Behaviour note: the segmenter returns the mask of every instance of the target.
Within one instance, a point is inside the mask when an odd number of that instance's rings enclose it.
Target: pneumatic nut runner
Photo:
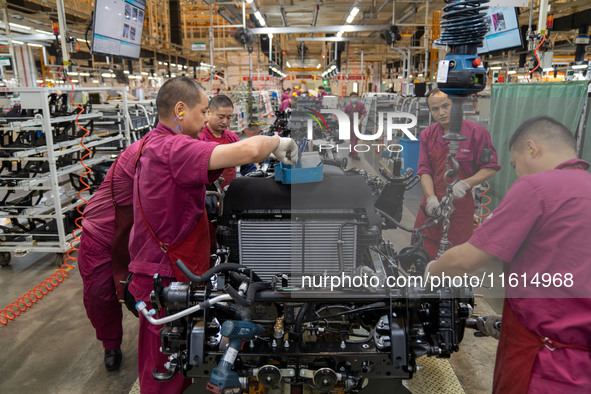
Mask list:
[[[462,107],[465,97],[483,90],[486,85],[486,72],[477,53],[477,49],[481,44],[488,30],[485,11],[489,8],[483,5],[490,0],[444,0],[448,4],[443,9],[443,13],[441,27],[444,31],[439,39],[434,41],[436,45],[444,45],[448,50],[445,59],[439,62],[437,77],[438,88],[449,96],[452,101],[452,105],[450,117],[450,132],[442,138],[449,142],[449,151],[446,163],[445,179],[447,184],[446,195],[442,200],[440,207],[443,217],[442,230],[442,237],[437,259],[451,246],[448,237],[451,214],[453,210],[452,188],[458,181],[459,164],[456,159],[460,144],[466,137],[461,134],[463,118],[463,111]]]

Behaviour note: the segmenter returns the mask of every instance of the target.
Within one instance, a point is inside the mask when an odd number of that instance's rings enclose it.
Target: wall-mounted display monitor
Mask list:
[[[490,7],[487,11],[487,18],[489,25],[489,29],[482,46],[478,48],[478,54],[482,54],[515,48],[522,46],[522,39],[518,21],[517,11],[515,7]]]
[[[145,13],[145,0],[96,0],[93,26],[92,53],[123,57],[134,59],[139,59],[140,53],[143,25]]]

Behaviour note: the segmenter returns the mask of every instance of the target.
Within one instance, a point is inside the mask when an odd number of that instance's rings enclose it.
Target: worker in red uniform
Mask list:
[[[291,95],[291,88],[288,87],[282,94],[281,99],[281,103],[285,100],[292,96]]]
[[[288,108],[290,109],[295,105],[297,101],[297,97],[295,96],[290,96],[289,98],[283,101],[282,102],[280,106],[279,111],[283,112],[287,110]]]
[[[272,153],[281,161],[292,165],[291,157],[297,156],[297,144],[290,138],[256,136],[231,144],[220,144],[201,141],[197,138],[203,127],[208,105],[206,93],[199,84],[187,77],[176,77],[164,83],[160,89],[156,101],[160,122],[142,147],[136,170],[134,189],[134,225],[131,232],[129,246],[131,261],[129,268],[134,276],[129,288],[137,301],[145,301],[150,308],[150,293],[153,289],[152,276],[159,274],[165,287],[173,281],[188,281],[173,263],[180,258],[194,274],[202,274],[209,266],[209,244],[207,216],[204,212],[205,204],[205,185],[213,182],[219,177],[222,169],[264,160]],[[160,352],[160,326],[151,325],[141,313],[138,344],[138,361],[140,389],[143,394],[160,392],[179,393],[192,382],[179,374],[167,382],[159,382],[153,379],[152,372],[157,369],[162,372],[168,357]]]
[[[367,111],[363,103],[359,102],[358,95],[357,91],[350,94],[350,101],[345,107],[344,112],[349,116],[350,124],[350,150],[349,156],[354,160],[360,160],[358,153],[355,149],[359,139],[354,131],[355,113],[357,113],[358,125],[358,131],[361,132],[361,125],[362,121],[366,115]]]
[[[234,111],[234,107],[231,99],[225,95],[216,95],[209,101],[208,112],[208,120],[198,138],[203,141],[212,141],[221,144],[227,144],[240,141],[239,135],[227,129],[231,122]],[[228,185],[236,176],[236,171],[234,167],[224,169],[221,176],[225,180],[221,183],[222,188]],[[253,162],[241,166],[240,171],[241,175],[243,176],[251,172],[256,171],[256,166]]]
[[[565,126],[548,117],[539,117],[528,120],[517,129],[510,141],[511,163],[518,177],[492,215],[475,232],[468,242],[448,250],[436,261],[430,262],[427,268],[431,275],[463,275],[484,266],[494,256],[504,261],[506,297],[503,310],[494,376],[493,393],[588,393],[591,383],[591,263],[591,221],[588,214],[591,210],[591,176],[588,163],[577,158],[575,138]]]
[[[83,229],[78,254],[78,263],[83,284],[83,300],[87,315],[95,329],[97,339],[102,342],[104,349],[104,362],[108,371],[114,371],[120,368],[122,357],[120,347],[123,335],[121,302],[124,298],[124,288],[119,282],[126,279],[129,260],[128,246],[129,234],[133,221],[132,203],[133,199],[133,181],[135,173],[135,162],[142,140],[132,144],[119,155],[107,173],[101,185],[85,207],[82,222]]]
[[[464,120],[461,133],[468,139],[459,142],[460,146],[456,156],[459,166],[458,182],[453,186],[453,204],[455,209],[450,218],[450,225],[448,233],[448,238],[453,247],[467,241],[473,233],[473,221],[475,207],[471,188],[493,177],[500,168],[497,157],[489,132],[481,125]],[[422,226],[429,216],[435,216],[442,199],[446,195],[447,185],[445,178],[447,156],[449,152],[449,142],[442,137],[450,132],[450,116],[452,103],[445,93],[436,88],[427,94],[427,102],[435,123],[423,130],[420,135],[420,148],[417,173],[419,175],[424,194],[415,223],[415,228]],[[424,236],[424,248],[432,259],[436,258],[442,236],[442,224],[440,223],[421,232]]]
[[[327,95],[328,94],[325,90],[324,85],[323,87],[322,85],[318,87],[318,98],[321,98]]]

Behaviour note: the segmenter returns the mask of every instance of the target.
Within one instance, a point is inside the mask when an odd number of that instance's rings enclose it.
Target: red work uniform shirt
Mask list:
[[[131,262],[129,268],[135,275],[129,290],[137,300],[149,301],[149,295],[152,288],[151,277],[157,273],[166,278],[176,278],[168,255],[163,252],[145,224],[137,202],[137,187],[141,187],[141,200],[144,216],[160,241],[171,245],[182,241],[192,232],[204,213],[205,185],[212,183],[221,175],[221,170],[207,171],[212,150],[219,144],[211,142],[204,142],[175,132],[160,123],[153,131],[150,139],[146,144],[140,158],[141,171],[137,174],[134,186],[134,224],[130,237],[130,248]]]
[[[206,124],[198,137],[199,140],[207,142],[215,142],[219,144],[228,144],[233,143],[241,141],[240,140],[239,136],[235,133],[227,129],[223,131],[221,137],[216,137],[208,127]],[[230,184],[231,181],[236,178],[236,172],[235,168],[228,168],[224,169],[221,176],[224,178],[224,182],[221,184],[222,188]],[[248,169],[243,172],[241,168],[241,174],[245,175],[247,173],[257,169],[254,164],[250,164],[240,167],[248,167]]]
[[[291,108],[291,101],[290,103],[289,99],[285,99],[287,100],[283,100],[280,105],[279,111],[283,112],[284,111],[289,108]]]
[[[591,348],[591,224],[591,175],[586,170],[590,165],[582,160],[574,159],[561,164],[554,169],[524,176],[515,181],[500,204],[475,232],[468,243],[496,256],[505,262],[505,286],[508,305],[519,322],[536,335],[567,344]],[[585,350],[565,348],[551,350],[543,345],[533,365],[528,393],[588,393],[591,388],[591,353]],[[513,333],[501,330],[500,349]],[[503,365],[499,365],[494,377],[504,372]],[[509,283],[510,276],[517,280]],[[565,282],[569,276],[573,281]]]
[[[501,167],[498,163],[497,154],[492,143],[489,132],[482,126],[476,123],[463,120],[462,133],[467,139],[461,142],[456,158],[459,164],[458,180],[469,178],[481,169],[490,168],[498,171]],[[449,141],[443,140],[444,132],[439,123],[435,123],[422,131],[420,135],[420,148],[417,175],[430,174],[433,178],[434,192],[440,202],[446,193],[446,184],[444,178],[446,157],[449,152]],[[466,242],[473,233],[473,219],[475,207],[471,192],[467,192],[465,197],[454,201],[455,210],[451,216],[448,238],[453,246]],[[436,258],[442,236],[442,224],[440,223],[421,232],[425,237],[424,242],[424,248],[432,259]],[[415,222],[415,228],[423,225],[428,217],[420,209]],[[483,154],[483,149],[488,149],[489,153],[487,163]],[[425,195],[421,203],[422,208],[426,203]]]
[[[82,224],[85,232],[90,232],[93,237],[110,246],[113,239],[115,219],[115,209],[112,202],[111,185],[113,185],[113,191],[117,205],[124,206],[132,205],[133,199],[133,183],[135,172],[135,161],[142,141],[140,140],[132,144],[121,153],[118,158],[115,165],[111,166],[106,175],[104,181],[85,207]],[[148,139],[151,132],[146,135]]]

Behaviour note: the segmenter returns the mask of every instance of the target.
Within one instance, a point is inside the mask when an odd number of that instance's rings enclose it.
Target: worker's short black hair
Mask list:
[[[291,91],[292,89],[288,87],[288,88],[285,89],[285,91]]]
[[[212,97],[209,102],[209,110],[212,112],[216,111],[220,108],[233,108],[234,106],[232,101],[227,95],[219,94]]]
[[[351,92],[350,95],[350,97],[355,96],[353,95],[358,96],[360,95],[356,92]]]
[[[554,146],[559,147],[568,147],[576,152],[576,142],[575,138],[568,128],[561,123],[547,116],[538,116],[530,119],[521,124],[510,139],[509,145],[509,149],[520,153],[524,147],[524,142],[530,139],[549,142]]]
[[[186,76],[182,76],[170,79],[161,86],[156,99],[156,103],[158,114],[161,119],[168,119],[173,113],[175,105],[181,101],[188,105],[191,109],[201,102],[201,92],[205,92],[204,88],[196,81]]]
[[[323,87],[322,85],[318,87],[318,89],[325,90],[324,85]]]

